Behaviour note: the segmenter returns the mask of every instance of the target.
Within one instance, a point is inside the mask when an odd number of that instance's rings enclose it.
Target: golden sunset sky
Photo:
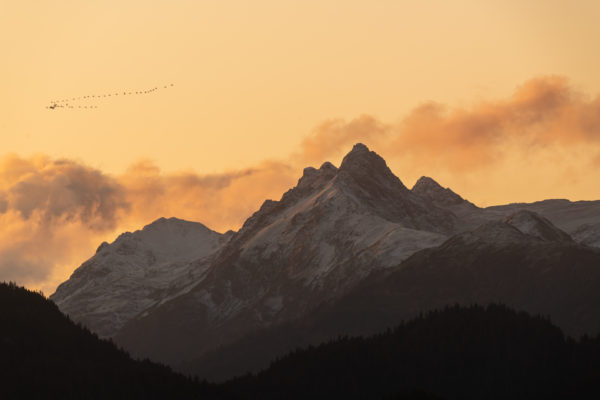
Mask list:
[[[600,1],[519,0],[489,1],[335,1],[189,0],[155,1],[23,0],[0,4],[0,145],[0,280],[11,280],[50,293],[105,240],[113,241],[118,233],[139,228],[161,216],[174,216],[201,222],[218,231],[237,228],[267,198],[277,199],[301,177],[303,167],[328,160],[338,165],[343,155],[359,140],[384,157],[395,174],[409,187],[422,175],[428,175],[480,206],[551,198],[600,199]],[[72,105],[98,108],[47,108],[55,100],[108,94],[112,96],[70,101]],[[159,87],[149,94],[122,96],[123,92],[143,91]]]

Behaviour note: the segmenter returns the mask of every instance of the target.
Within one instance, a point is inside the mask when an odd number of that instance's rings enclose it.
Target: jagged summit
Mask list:
[[[312,167],[306,167],[296,186],[285,193],[279,201],[267,201],[245,222],[238,240],[257,229],[261,229],[283,215],[289,215],[288,219],[296,214],[316,207],[331,210],[335,209],[339,210],[344,209],[350,214],[369,212],[389,221],[403,224],[406,228],[427,230],[431,232],[446,233],[453,231],[455,216],[450,212],[439,208],[413,195],[388,167],[384,159],[361,143],[357,143],[343,159],[339,169],[329,162],[323,163],[319,169]]]
[[[455,206],[463,204],[467,204],[473,207],[477,207],[471,203],[464,199],[449,188],[444,188],[432,178],[423,175],[415,184],[411,190],[415,194],[432,202],[436,205],[442,207]]]
[[[395,176],[389,168],[383,158],[373,151],[370,151],[367,146],[361,143],[356,143],[353,148],[343,159],[339,169],[340,174],[350,176],[360,184],[375,183],[379,185],[393,185],[402,188],[402,190],[408,190],[398,177]]]
[[[298,184],[296,188],[301,191],[307,188],[313,188],[321,187],[327,182],[335,176],[338,170],[334,165],[329,162],[325,162],[319,169],[312,167],[308,167],[304,168],[302,177],[299,179]]]
[[[553,242],[573,242],[572,238],[565,232],[553,225],[549,220],[534,212],[526,210],[520,210],[510,215],[502,221],[513,226],[523,233],[535,237],[544,241]]]

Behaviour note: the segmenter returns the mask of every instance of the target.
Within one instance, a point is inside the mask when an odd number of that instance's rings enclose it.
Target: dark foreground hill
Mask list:
[[[167,367],[147,361],[135,361],[109,341],[101,340],[87,329],[77,325],[59,311],[56,305],[39,294],[11,284],[0,283],[0,399],[38,398],[77,399],[127,399],[208,398],[208,385],[202,385],[172,371]]]
[[[358,399],[419,398],[417,393],[431,393],[421,398],[472,399],[571,399],[600,398],[600,337],[593,339],[585,337],[578,342],[565,338],[561,331],[546,319],[512,311],[504,306],[492,305],[486,308],[475,306],[466,308],[457,306],[421,316],[384,333],[369,337],[344,337],[318,346],[296,351],[272,363],[268,369],[258,374],[239,378],[223,385],[241,398],[266,399]]]
[[[146,361],[135,361],[108,341],[100,340],[86,329],[74,324],[43,296],[11,284],[0,284],[0,398],[129,399],[309,399],[509,399],[600,398],[600,338],[584,338],[577,342],[565,337],[561,331],[546,319],[516,312],[502,306],[448,308],[421,316],[392,330],[369,337],[341,337],[325,344],[296,351],[275,361],[265,371],[232,380],[219,385],[202,384],[172,372],[169,368]]]

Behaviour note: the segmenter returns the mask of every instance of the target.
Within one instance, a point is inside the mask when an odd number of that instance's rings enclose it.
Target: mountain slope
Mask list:
[[[135,232],[122,234],[111,244],[103,243],[98,249],[95,255],[75,270],[69,280],[60,285],[50,299],[54,301],[62,311],[78,322],[82,323],[102,337],[111,337],[128,321],[153,305],[177,295],[186,290],[190,283],[200,278],[209,266],[210,256],[215,253],[227,238],[207,228],[202,224],[170,218],[162,218]]]

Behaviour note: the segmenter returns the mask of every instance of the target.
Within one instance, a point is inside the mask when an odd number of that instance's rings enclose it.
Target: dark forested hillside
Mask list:
[[[418,393],[422,390],[447,399],[537,399],[560,398],[600,398],[600,338],[584,338],[578,342],[565,338],[560,329],[554,326],[546,319],[515,312],[503,306],[491,305],[486,308],[475,306],[467,308],[455,307],[433,312],[381,334],[365,338],[342,337],[328,343],[294,352],[272,363],[268,369],[255,376],[247,376],[225,383],[226,387],[244,397],[260,399],[281,398],[289,399],[340,398],[347,399],[400,398],[404,395]]]
[[[432,312],[379,334],[368,337],[341,337],[328,343],[295,351],[275,361],[264,372],[231,380],[219,385],[202,384],[172,372],[169,368],[146,361],[135,361],[108,341],[101,340],[84,328],[73,324],[56,306],[41,295],[10,284],[0,284],[0,398],[14,399],[25,398],[96,399],[141,398],[179,399],[183,398],[218,399],[500,399],[600,398],[600,337],[583,339],[577,342],[565,337],[561,331],[546,319],[512,311],[504,306],[472,307],[454,307]]]
[[[60,312],[54,303],[38,294],[12,284],[0,283],[0,399],[27,398],[94,399],[137,398],[141,399],[162,398],[207,398],[209,388],[173,372],[169,368],[147,361],[135,361],[109,341],[101,340],[86,329],[76,325]]]

